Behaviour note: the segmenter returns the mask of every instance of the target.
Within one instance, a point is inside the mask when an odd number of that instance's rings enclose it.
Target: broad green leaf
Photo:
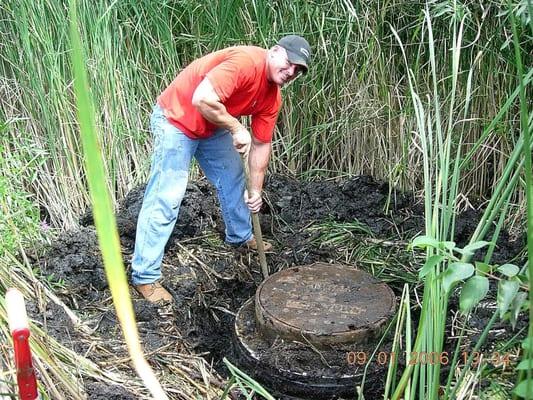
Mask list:
[[[527,350],[532,351],[533,349],[533,337],[526,337],[522,342],[522,348],[526,349]]]
[[[464,313],[468,312],[478,304],[486,295],[489,289],[489,281],[487,277],[475,275],[468,279],[461,290],[460,301],[460,308]]]
[[[525,359],[523,360],[522,360],[516,368],[516,369],[521,370],[527,370],[531,368],[533,371],[533,359]]]
[[[497,268],[497,272],[498,271],[504,275],[511,278],[518,274],[519,270],[520,270],[519,267],[513,264],[504,264]]]
[[[429,257],[419,272],[419,278],[421,279],[425,277],[428,273],[432,271],[434,267],[444,259],[444,255],[434,255],[430,257]]]
[[[486,263],[485,263],[477,261],[475,262],[476,274],[481,275],[485,275],[491,271],[492,266]]]
[[[436,248],[439,248],[439,242],[434,238],[429,236],[423,235],[424,236],[419,236],[415,238],[411,244],[411,247],[416,247],[424,249],[425,248],[429,246]]]
[[[511,303],[515,297],[518,291],[519,287],[518,281],[514,280],[501,280],[498,287],[497,302],[498,308],[500,312],[500,318],[503,318],[503,316],[508,310]]]
[[[442,277],[442,285],[445,292],[449,292],[457,282],[469,278],[474,272],[474,268],[472,264],[468,263],[459,262],[455,262],[450,264],[447,269],[443,272]]]
[[[455,247],[456,243],[452,241],[445,241],[440,243],[440,248],[450,250],[450,251],[455,249]]]
[[[525,292],[519,292],[515,297],[511,305],[511,310],[510,321],[514,330],[515,327],[518,319],[518,316],[523,306],[527,299],[527,293]]]
[[[527,398],[528,392],[528,383],[529,385],[529,395],[532,396],[533,394],[533,379],[528,380],[526,379],[521,382],[513,389],[513,393],[523,398]]]
[[[478,241],[467,245],[463,248],[463,252],[466,252],[470,254],[474,254],[475,251],[486,246],[490,244],[489,242],[483,241]]]
[[[475,251],[485,246],[490,243],[483,241],[479,241],[468,245],[461,249],[462,248],[455,248],[454,250],[461,254],[466,256],[470,256],[474,255]]]

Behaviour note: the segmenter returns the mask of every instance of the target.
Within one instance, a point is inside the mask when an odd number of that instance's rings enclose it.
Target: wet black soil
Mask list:
[[[410,253],[405,251],[406,241],[423,231],[423,207],[412,195],[392,191],[388,213],[384,211],[388,202],[389,186],[365,175],[341,181],[319,181],[303,183],[285,176],[273,175],[265,183],[265,204],[260,217],[264,237],[274,243],[274,252],[266,256],[271,272],[294,266],[317,262],[353,264],[368,270],[389,283],[398,296],[406,279],[415,282],[417,272]],[[176,226],[167,245],[163,266],[163,283],[175,297],[174,307],[161,308],[150,304],[131,291],[142,341],[149,360],[156,368],[165,368],[172,362],[157,354],[163,349],[190,354],[200,354],[209,361],[220,374],[226,374],[221,358],[235,359],[232,350],[232,326],[235,314],[245,301],[251,297],[262,280],[257,256],[243,249],[233,248],[223,243],[224,227],[213,188],[204,180],[189,183]],[[41,319],[50,334],[79,353],[86,354],[96,362],[109,363],[110,354],[118,358],[125,358],[126,354],[105,276],[90,212],[81,217],[82,229],[64,233],[51,247],[44,258],[37,261],[41,273],[55,283],[59,297],[82,317],[86,324],[102,339],[96,346],[76,330],[62,309],[54,305],[35,306],[30,312],[36,319]],[[128,270],[135,238],[136,219],[141,206],[144,187],[130,191],[117,212],[117,221],[124,256]],[[481,213],[476,211],[468,211],[458,217],[456,232],[459,246],[473,231]],[[510,241],[504,232],[493,259],[497,262],[509,260],[522,249],[522,241]],[[85,388],[90,399],[109,398],[100,384],[88,381]],[[349,222],[353,228],[339,241],[331,240],[331,226]],[[371,255],[360,250],[368,247],[385,255],[378,269],[365,261]],[[310,361],[309,369],[319,370],[323,363],[319,357]],[[132,394],[124,393],[111,398],[129,399]],[[376,250],[381,242],[385,250]],[[372,386],[380,388],[379,382]]]

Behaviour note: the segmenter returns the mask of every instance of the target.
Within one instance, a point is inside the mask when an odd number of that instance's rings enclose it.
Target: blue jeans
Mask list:
[[[135,247],[132,263],[132,281],[134,285],[152,283],[161,277],[161,263],[165,246],[173,230],[186,189],[190,165],[193,155],[209,180],[216,188],[225,224],[226,243],[240,244],[252,239],[252,230],[250,212],[244,201],[245,179],[240,155],[234,149],[231,133],[223,128],[215,131],[214,135],[206,139],[194,140],[189,138],[177,128],[168,122],[160,106],[156,105],[151,116],[150,127],[154,137],[154,150],[149,180],[145,190],[142,207],[138,218]]]

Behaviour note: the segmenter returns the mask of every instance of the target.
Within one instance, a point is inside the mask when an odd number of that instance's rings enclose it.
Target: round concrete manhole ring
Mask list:
[[[396,301],[393,291],[386,285],[367,273],[350,267],[336,264],[316,263],[309,265],[290,268],[273,274],[260,285],[255,296],[255,314],[259,331],[266,336],[300,341],[304,340],[318,347],[339,344],[351,344],[364,343],[379,336],[394,313],[396,306]]]
[[[329,399],[341,396],[353,397],[355,386],[361,384],[364,375],[366,375],[366,384],[372,386],[384,375],[384,367],[375,362],[369,362],[366,370],[367,365],[360,365],[348,362],[347,355],[351,352],[357,351],[368,355],[374,350],[374,346],[362,347],[343,346],[335,349],[329,349],[319,352],[304,344],[290,341],[276,340],[272,341],[261,336],[255,320],[254,298],[250,298],[240,309],[236,315],[233,333],[233,350],[236,364],[255,379],[265,386],[276,398],[285,399],[292,395],[294,399]],[[390,353],[390,346],[380,348],[383,353]]]

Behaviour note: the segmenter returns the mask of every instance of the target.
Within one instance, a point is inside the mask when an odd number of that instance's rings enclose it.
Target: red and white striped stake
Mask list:
[[[35,400],[39,398],[37,388],[37,382],[34,367],[33,369],[31,351],[29,344],[29,340],[30,332],[23,295],[19,290],[12,288],[7,290],[5,298],[9,327],[13,340],[15,359],[15,363],[20,400]]]

